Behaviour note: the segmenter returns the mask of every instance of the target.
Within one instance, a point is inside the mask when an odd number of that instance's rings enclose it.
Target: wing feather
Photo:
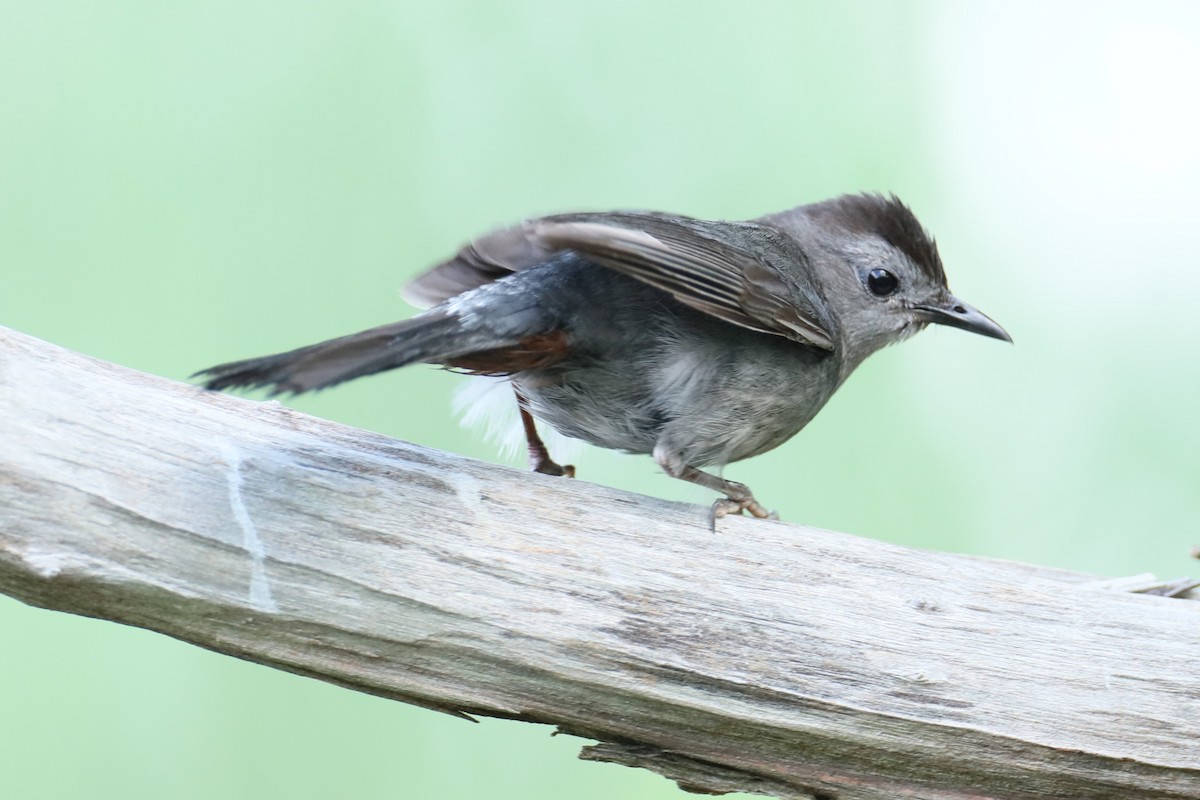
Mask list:
[[[667,292],[685,304],[741,327],[779,336],[822,349],[832,349],[832,338],[810,302],[806,302],[774,267],[745,250],[727,242],[706,236],[686,221],[676,221],[659,216],[630,220],[631,215],[614,215],[611,222],[600,215],[587,219],[553,217],[531,222],[533,236],[553,250],[572,250]],[[629,220],[642,223],[637,229],[624,226]]]
[[[684,217],[648,212],[615,212],[556,215],[537,219],[485,235],[463,247],[454,258],[420,276],[406,287],[405,298],[418,305],[432,305],[513,272],[543,263],[562,251],[574,251],[605,267],[620,272],[667,292],[684,304],[735,325],[823,349],[832,349],[832,335],[812,293],[788,281],[767,259],[735,243],[748,236],[744,223],[707,223]],[[738,235],[718,238],[722,225],[737,229]]]

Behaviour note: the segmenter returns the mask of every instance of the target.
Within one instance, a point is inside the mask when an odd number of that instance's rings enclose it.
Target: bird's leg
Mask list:
[[[725,497],[719,498],[711,505],[709,518],[710,528],[715,531],[717,519],[733,513],[739,514],[746,510],[755,518],[764,518],[779,519],[778,514],[765,508],[753,495],[750,489],[744,484],[724,479],[690,466],[685,466],[681,473],[675,476],[724,493]]]
[[[670,454],[660,446],[654,449],[653,455],[656,461],[669,476],[692,482],[726,495],[715,501],[711,507],[709,520],[711,529],[715,530],[717,519],[732,513],[741,513],[747,510],[753,517],[778,519],[778,514],[768,510],[760,504],[745,484],[727,480],[684,463],[677,457]]]
[[[526,407],[527,400],[519,391],[514,388],[528,447],[527,451],[531,470],[538,473],[555,476],[575,477],[575,467],[571,465],[560,465],[552,460],[544,443],[537,432],[534,419]]]

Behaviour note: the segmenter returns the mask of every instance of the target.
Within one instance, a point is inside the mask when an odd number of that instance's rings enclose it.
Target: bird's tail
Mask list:
[[[205,388],[218,390],[237,387],[258,388],[269,387],[272,394],[306,392],[331,386],[356,378],[420,362],[449,363],[459,354],[493,350],[512,345],[514,341],[478,327],[465,326],[460,318],[443,310],[435,309],[411,319],[390,324],[283,353],[217,365],[197,372],[193,377],[202,377]]]

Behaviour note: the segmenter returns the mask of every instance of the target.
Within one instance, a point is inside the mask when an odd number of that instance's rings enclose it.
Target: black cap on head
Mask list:
[[[923,227],[911,210],[894,195],[886,196],[874,193],[846,195],[811,206],[813,216],[835,223],[848,232],[878,236],[890,245],[904,253],[930,280],[942,286],[946,286],[946,278],[935,240]]]

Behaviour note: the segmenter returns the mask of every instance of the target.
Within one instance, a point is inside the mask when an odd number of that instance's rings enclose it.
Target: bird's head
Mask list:
[[[906,339],[930,323],[947,325],[1011,343],[1012,339],[997,323],[950,292],[936,244],[909,208],[897,198],[871,194],[848,195],[797,209],[814,229],[819,252],[810,252],[826,298],[838,321],[846,357],[856,363],[879,348]]]

